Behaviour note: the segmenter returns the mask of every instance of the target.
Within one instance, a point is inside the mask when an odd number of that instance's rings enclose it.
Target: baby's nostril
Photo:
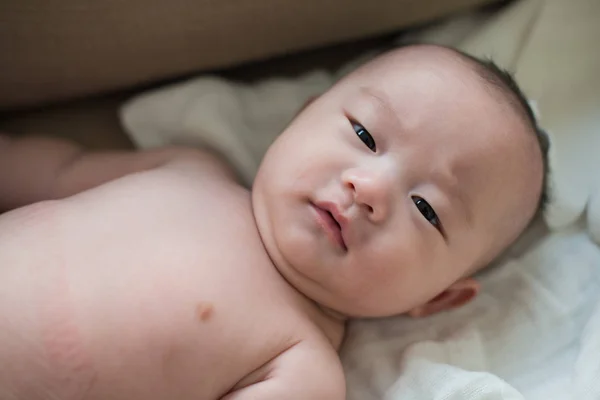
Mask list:
[[[367,210],[369,213],[373,213],[374,211],[373,207],[369,206],[371,205],[366,205]]]

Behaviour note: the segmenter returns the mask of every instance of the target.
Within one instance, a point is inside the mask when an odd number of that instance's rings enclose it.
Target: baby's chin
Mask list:
[[[296,287],[296,289],[315,302],[322,311],[326,314],[340,320],[346,320],[352,318],[378,318],[395,316],[403,314],[407,312],[407,307],[399,307],[395,304],[391,302],[386,302],[378,296],[369,300],[362,298],[357,298],[354,296],[336,296],[329,293],[318,293],[300,288]]]

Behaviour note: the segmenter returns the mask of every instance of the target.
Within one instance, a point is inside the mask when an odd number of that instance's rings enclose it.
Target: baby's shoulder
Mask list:
[[[99,198],[103,196],[122,199],[144,199],[144,205],[147,209],[154,203],[163,207],[164,211],[177,212],[177,209],[202,213],[208,210],[213,213],[224,207],[231,206],[231,202],[244,202],[249,196],[249,191],[240,184],[232,167],[219,155],[200,148],[175,147],[167,150],[169,161],[151,169],[131,174],[101,186],[82,197],[92,197]]]
[[[170,238],[178,238],[182,232],[208,237],[212,232],[222,232],[231,225],[230,231],[234,229],[235,222],[230,214],[237,214],[239,220],[253,221],[249,191],[236,182],[235,177],[225,161],[218,156],[200,149],[186,148],[176,148],[170,161],[154,168],[127,175],[63,200],[60,207],[69,218],[79,221],[81,228],[92,222],[114,218],[115,222],[130,231],[135,231],[137,236],[161,236],[166,240]],[[211,235],[212,242],[223,239],[219,236]],[[161,226],[157,233],[156,226]]]
[[[219,154],[211,151],[199,148],[174,148],[175,155],[171,161],[163,165],[161,169],[165,171],[178,173],[188,177],[216,182],[237,183],[237,176],[232,166]]]

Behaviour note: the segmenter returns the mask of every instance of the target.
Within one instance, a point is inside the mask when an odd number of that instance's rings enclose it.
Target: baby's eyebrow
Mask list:
[[[362,86],[360,89],[361,94],[365,95],[370,101],[375,100],[375,103],[378,109],[384,111],[379,114],[382,114],[386,120],[390,122],[394,127],[394,129],[401,131],[402,127],[402,124],[397,112],[392,106],[386,94],[376,89],[366,86]]]

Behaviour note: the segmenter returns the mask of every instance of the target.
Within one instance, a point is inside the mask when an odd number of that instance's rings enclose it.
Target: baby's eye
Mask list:
[[[357,135],[362,141],[371,151],[376,152],[376,144],[373,138],[369,132],[361,125],[353,121],[351,121],[352,126],[354,130]]]
[[[413,196],[412,199],[418,209],[426,220],[439,230],[441,225],[438,217],[434,210],[427,201],[422,198],[417,196]]]

